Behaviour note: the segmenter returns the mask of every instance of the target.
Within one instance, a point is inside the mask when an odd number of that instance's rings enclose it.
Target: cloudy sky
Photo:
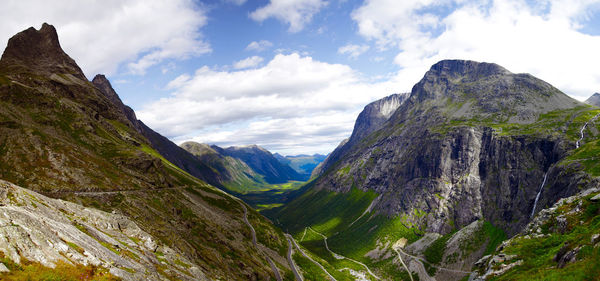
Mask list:
[[[547,81],[576,99],[582,100],[600,89],[600,0],[509,0],[499,1],[439,0],[201,0],[131,0],[85,1],[73,0],[41,1],[3,1],[0,11],[0,44],[4,46],[10,36],[30,26],[39,28],[44,21],[56,26],[63,47],[80,65],[90,80],[97,73],[105,73],[123,100],[135,109],[139,119],[177,143],[192,140],[224,146],[250,144],[258,144],[272,151],[290,155],[302,153],[328,153],[342,140],[350,135],[356,116],[367,103],[393,93],[409,91],[431,65],[442,59],[458,58],[498,63],[514,72],[527,72]]]

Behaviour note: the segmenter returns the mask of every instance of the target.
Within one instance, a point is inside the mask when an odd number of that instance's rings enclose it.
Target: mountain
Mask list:
[[[2,220],[1,261],[16,279],[40,279],[38,268],[51,271],[56,267],[52,274],[67,274],[72,271],[108,274],[128,280],[167,279],[188,280],[217,279],[240,280],[273,279],[280,275],[289,277],[292,273],[285,257],[287,245],[285,236],[266,219],[239,200],[191,175],[187,171],[217,176],[213,169],[137,120],[133,111],[123,104],[104,76],[96,76],[90,83],[77,65],[62,49],[53,25],[44,24],[40,30],[30,28],[10,38],[0,61],[0,179],[0,208],[5,215]]]
[[[585,102],[587,104],[589,104],[595,106],[600,107],[600,93],[594,93],[593,95],[588,98]]]
[[[263,176],[265,181],[270,184],[274,184],[285,183],[291,180],[300,180],[304,179],[301,175],[289,166],[281,163],[267,150],[257,145],[249,145],[247,146],[232,146],[224,149],[216,146],[213,146],[218,152],[224,155],[236,158],[241,160],[257,173]]]
[[[216,146],[211,146],[194,142],[186,142],[180,145],[184,149],[198,158],[201,162],[214,169],[220,181],[217,185],[224,188],[229,191],[239,193],[244,193],[255,190],[263,190],[268,184],[264,179],[264,175],[260,174],[255,171],[239,158],[232,157],[221,153],[222,149]]]
[[[349,140],[338,147],[323,164],[318,177],[298,196],[282,207],[264,213],[300,240],[302,245],[335,265],[335,257],[329,250],[372,266],[375,273],[393,279],[408,278],[406,271],[397,261],[398,256],[410,262],[411,271],[425,281],[434,276],[441,280],[458,280],[465,277],[479,257],[493,252],[503,239],[520,233],[537,213],[560,199],[596,185],[600,170],[595,154],[600,152],[594,120],[600,111],[574,100],[547,83],[528,74],[515,74],[496,64],[457,60],[445,60],[434,64],[387,120],[370,124],[360,117]],[[327,237],[328,249],[322,250],[322,236],[304,237],[312,229]]]
[[[322,162],[327,158],[327,155],[316,154],[310,155],[303,154],[299,155],[289,156],[285,156],[275,153],[273,156],[281,163],[287,165],[291,167],[297,172],[303,176],[304,180],[308,180],[313,170]]]
[[[313,169],[311,177],[316,177],[320,175],[328,169],[341,158],[342,158],[344,154],[363,139],[381,127],[391,116],[402,103],[407,99],[409,95],[407,92],[403,94],[394,94],[368,104],[359,115],[356,121],[352,134],[349,139],[342,141],[334,151],[328,155],[328,157],[315,168]]]

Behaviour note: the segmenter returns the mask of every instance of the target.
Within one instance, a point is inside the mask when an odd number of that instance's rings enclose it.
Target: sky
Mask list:
[[[39,29],[44,21],[56,27],[62,47],[81,66],[89,80],[99,73],[105,74],[124,102],[132,107],[141,121],[178,144],[189,140],[222,146],[256,144],[285,155],[329,153],[344,139],[349,137],[358,114],[366,104],[394,93],[409,92],[433,64],[442,59],[464,59],[497,63],[515,73],[530,73],[550,83],[575,99],[584,100],[595,92],[600,92],[600,0],[481,0],[204,0],[110,0],[100,1],[59,0],[50,2],[39,0],[4,0],[0,9],[0,45],[4,46],[12,35],[31,26]]]

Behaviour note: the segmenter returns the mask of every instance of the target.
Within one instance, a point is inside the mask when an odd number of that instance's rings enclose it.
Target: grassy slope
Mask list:
[[[39,263],[31,261],[21,258],[21,262],[18,264],[7,258],[0,252],[0,262],[4,264],[11,272],[0,274],[0,279],[5,280],[52,280],[71,281],[84,280],[107,281],[115,281],[120,279],[107,272],[108,270],[90,265],[86,266],[80,265],[74,265],[61,262],[54,268],[46,267]]]
[[[57,84],[45,77],[30,76],[35,83],[25,86],[9,81],[14,79],[0,74],[0,96],[4,98],[0,106],[0,177],[26,187],[70,200],[84,205],[125,214],[137,223],[144,230],[197,263],[211,278],[244,279],[254,276],[261,278],[274,277],[265,259],[252,246],[250,231],[243,222],[243,211],[236,200],[190,175],[171,163],[150,147],[148,141],[125,122],[126,118],[107,118],[97,115],[80,100],[65,97],[68,93],[91,100],[91,104],[104,103],[93,86],[88,81],[74,86]],[[285,257],[286,239],[271,223],[256,213],[252,213],[249,220],[257,226],[258,242],[269,246],[279,257]],[[93,195],[77,194],[73,191],[116,191],[112,193]],[[105,117],[118,116],[114,111],[109,111]]]
[[[331,273],[340,280],[350,280],[348,272],[342,273],[338,269],[351,268],[357,271],[364,271],[363,267],[351,261],[337,259],[326,250],[322,237],[310,230],[305,230],[307,226],[329,237],[328,242],[329,248],[337,253],[365,263],[383,277],[399,280],[407,277],[398,266],[392,262],[393,258],[380,261],[374,261],[365,257],[366,253],[381,244],[388,242],[393,243],[403,237],[412,242],[416,241],[423,232],[412,227],[406,216],[399,216],[394,218],[368,213],[358,220],[369,205],[378,195],[372,191],[364,192],[354,188],[349,193],[337,193],[324,190],[318,190],[310,189],[298,198],[282,208],[271,210],[264,212],[275,221],[286,231],[292,233],[297,241],[314,256],[318,256],[325,266],[334,269]]]
[[[494,278],[492,280],[597,280],[600,275],[600,247],[592,245],[591,236],[600,232],[600,202],[590,202],[591,195],[562,206],[552,216],[541,228],[545,236],[536,238],[526,237],[517,238],[503,250],[504,253],[517,255],[516,259],[523,260],[523,264],[515,267],[502,276]],[[570,250],[581,246],[576,262],[568,264],[563,268],[558,268],[557,263],[553,258],[561,248],[565,247]],[[568,223],[564,233],[554,231],[556,216],[566,216]],[[581,212],[571,212],[580,206]]]

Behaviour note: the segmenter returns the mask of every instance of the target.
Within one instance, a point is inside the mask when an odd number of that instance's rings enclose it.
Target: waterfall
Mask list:
[[[598,114],[596,115],[585,123],[580,130],[580,137],[577,141],[576,144],[576,148],[579,148],[580,146],[580,142],[583,140],[584,136],[584,131],[587,126],[589,122],[593,122],[600,114]]]
[[[533,209],[532,209],[530,217],[533,218],[534,214],[535,214],[536,206],[540,197],[541,194],[543,190],[543,188],[546,182],[547,178],[547,171],[544,175],[544,178],[542,183],[540,187],[536,197],[534,203]]]

